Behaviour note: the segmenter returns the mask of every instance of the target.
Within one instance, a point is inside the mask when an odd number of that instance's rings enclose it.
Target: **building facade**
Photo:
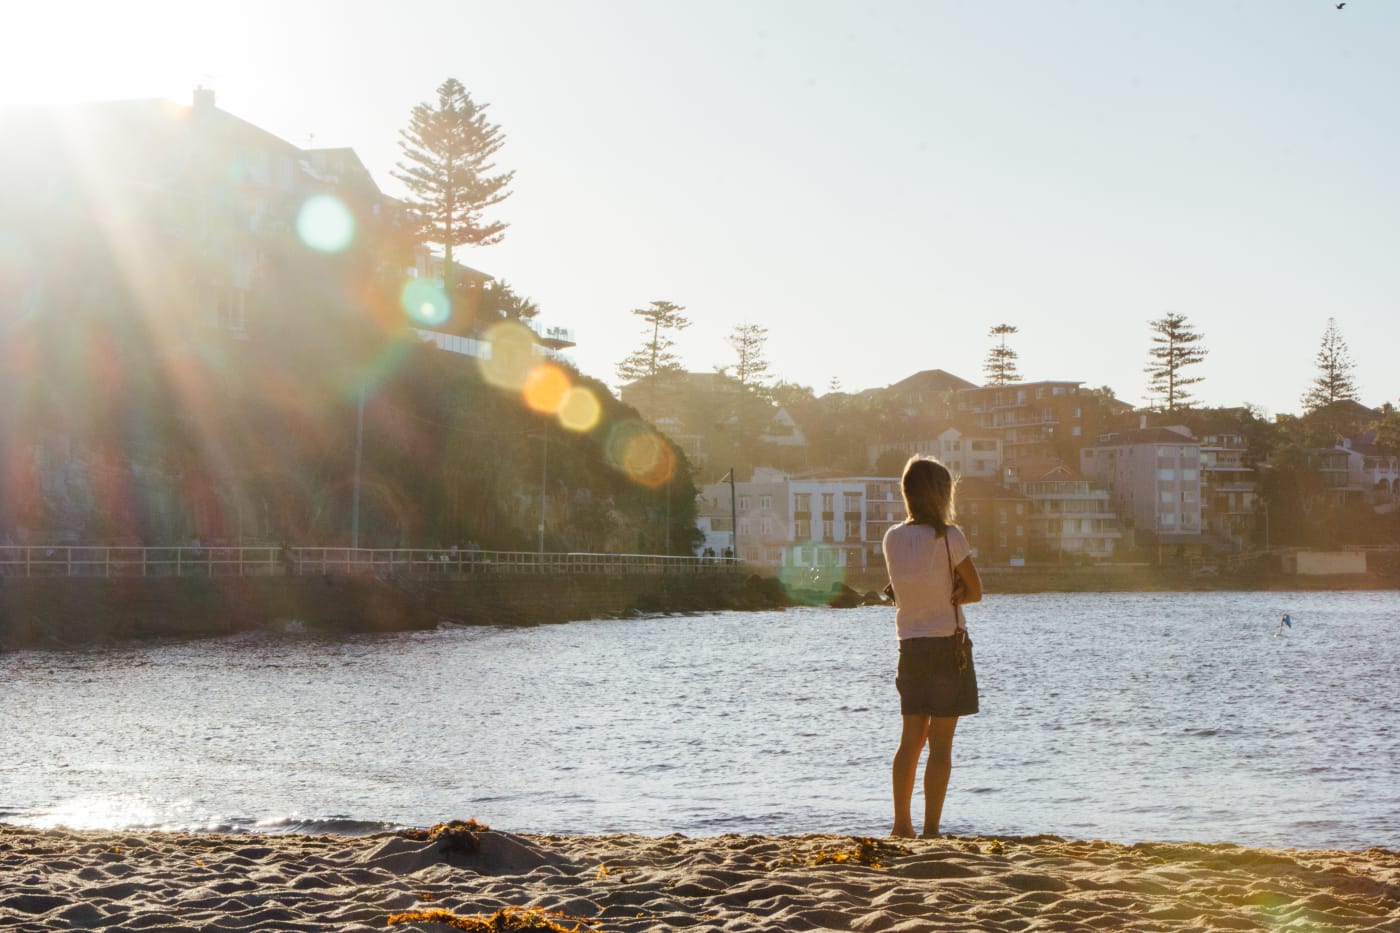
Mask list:
[[[1115,505],[1131,523],[1136,545],[1198,547],[1204,544],[1202,514],[1201,443],[1183,428],[1151,428],[1104,435],[1081,452],[1081,469],[1086,477],[1106,487]]]
[[[1246,444],[1243,437],[1237,434],[1214,434],[1200,438],[1200,465],[1203,530],[1217,549],[1235,551],[1245,548],[1254,539],[1260,504],[1255,470],[1245,462]]]
[[[957,484],[957,522],[967,536],[973,557],[985,566],[1019,566],[1025,563],[1030,550],[1032,517],[1032,502],[1023,494],[986,479],[964,478]]]

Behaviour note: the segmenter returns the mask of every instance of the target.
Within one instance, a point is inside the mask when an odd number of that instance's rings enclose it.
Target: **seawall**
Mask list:
[[[443,621],[489,625],[529,625],[652,612],[683,612],[772,608],[790,604],[776,582],[731,569],[704,573],[484,574],[428,580],[340,575],[185,578],[0,578],[0,649],[83,645],[153,637],[201,637],[300,624],[308,629],[342,632],[400,631],[433,627]]]

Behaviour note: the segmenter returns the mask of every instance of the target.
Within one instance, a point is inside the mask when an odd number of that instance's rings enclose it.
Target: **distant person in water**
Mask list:
[[[942,810],[951,769],[951,748],[958,717],[978,712],[978,692],[970,645],[960,605],[981,600],[982,586],[965,534],[955,525],[955,483],[948,469],[934,458],[916,457],[907,462],[902,477],[902,490],[908,517],[885,534],[883,548],[893,596],[897,605],[896,626],[900,644],[896,682],[902,712],[902,733],[892,766],[895,836],[912,837],[911,797],[924,744],[930,751],[924,779],[924,837],[939,836]]]

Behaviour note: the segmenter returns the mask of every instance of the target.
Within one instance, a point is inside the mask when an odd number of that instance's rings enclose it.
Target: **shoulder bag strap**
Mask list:
[[[957,580],[951,556],[951,526],[947,526],[944,533],[946,553],[947,557],[950,581],[950,601],[953,605],[955,618],[955,626],[957,631],[965,631],[965,624],[960,607],[956,602],[952,594]]]

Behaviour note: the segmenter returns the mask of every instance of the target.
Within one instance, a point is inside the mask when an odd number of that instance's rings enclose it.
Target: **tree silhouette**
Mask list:
[[[1016,367],[1017,352],[1005,345],[1007,336],[1018,333],[1018,328],[1009,324],[1003,323],[991,328],[989,336],[999,338],[999,343],[992,346],[984,364],[984,372],[990,385],[1002,386],[1019,381],[1019,374]]]
[[[620,362],[617,368],[618,377],[626,383],[669,373],[683,372],[682,364],[674,352],[674,342],[670,332],[686,329],[691,322],[680,313],[686,309],[667,300],[654,300],[649,307],[633,309],[631,313],[640,317],[647,323],[643,330],[644,343]]]
[[[1357,401],[1358,393],[1352,374],[1353,364],[1350,358],[1347,345],[1337,329],[1335,319],[1329,317],[1316,358],[1317,374],[1310,388],[1302,397],[1302,404],[1306,412],[1312,412],[1340,401]]]
[[[482,246],[500,242],[507,224],[499,221],[485,222],[482,212],[510,196],[506,189],[515,172],[491,174],[495,166],[491,160],[505,142],[498,126],[485,120],[486,105],[477,105],[457,79],[448,78],[437,90],[437,104],[422,103],[412,109],[409,126],[400,132],[400,146],[405,158],[392,174],[409,188],[408,205],[418,219],[421,240],[444,248],[444,288],[451,296],[453,247],[468,245]]]
[[[768,376],[769,364],[764,355],[768,329],[752,323],[745,323],[737,326],[727,340],[736,352],[736,364],[721,370],[727,375],[731,375],[745,390],[762,390],[764,381]]]
[[[1183,374],[1185,367],[1200,363],[1209,352],[1198,344],[1204,336],[1190,325],[1184,315],[1169,312],[1162,318],[1148,322],[1154,334],[1149,352],[1149,362],[1144,371],[1150,376],[1149,388],[1154,398],[1165,398],[1165,411],[1176,411],[1180,407],[1186,407],[1192,396],[1184,387],[1201,382],[1201,377],[1190,377]]]

